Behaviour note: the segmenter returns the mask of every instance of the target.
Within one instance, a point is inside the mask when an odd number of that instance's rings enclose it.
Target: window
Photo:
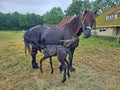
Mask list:
[[[105,29],[99,29],[99,32],[105,32],[107,30]]]
[[[106,16],[106,20],[112,20],[117,19],[117,14],[110,14]]]
[[[100,32],[102,32],[101,28],[99,31]]]
[[[106,31],[106,29],[103,29],[103,31]]]

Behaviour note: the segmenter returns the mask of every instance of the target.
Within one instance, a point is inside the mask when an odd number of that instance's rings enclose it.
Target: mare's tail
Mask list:
[[[28,40],[24,37],[24,41],[25,49],[25,55],[27,55],[27,50],[30,55],[31,53],[31,45]]]
[[[35,41],[27,36],[28,35],[24,34],[24,40],[25,50],[25,54],[27,54],[27,49],[30,55],[32,50],[30,49],[33,48],[33,47],[40,51],[41,53],[41,49],[44,47],[41,45],[36,41]]]

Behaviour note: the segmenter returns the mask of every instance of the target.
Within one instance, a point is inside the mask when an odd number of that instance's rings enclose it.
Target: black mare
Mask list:
[[[83,37],[85,38],[89,38],[91,35],[91,30],[93,26],[94,24],[95,26],[95,13],[97,12],[93,12],[91,11],[85,10],[85,12],[81,15],[76,16],[69,22],[68,23],[61,27],[56,27],[54,28],[43,25],[44,26],[40,25],[35,26],[30,29],[24,34],[24,38],[25,48],[29,50],[30,52],[30,44],[32,48],[31,52],[32,60],[32,66],[35,70],[36,69],[38,68],[38,64],[36,62],[36,55],[38,50],[41,51],[41,45],[60,45],[64,44],[59,41],[62,40],[67,40],[72,39],[72,38],[77,36],[78,38],[83,32]],[[72,71],[76,69],[72,68],[72,63],[74,51],[76,47],[77,47],[79,43],[79,39],[76,39],[72,44],[70,48],[68,49],[71,51],[72,55],[70,63]]]

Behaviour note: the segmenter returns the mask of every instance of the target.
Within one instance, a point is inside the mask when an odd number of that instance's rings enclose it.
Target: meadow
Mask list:
[[[120,44],[115,44],[117,43],[101,40],[97,38],[93,37],[92,37],[88,39],[83,39],[85,38],[80,37],[80,42],[78,47],[76,48],[74,56],[73,65],[76,69],[76,72],[69,73],[71,74],[71,78],[67,78],[66,82],[65,83],[61,83],[62,78],[63,76],[59,71],[59,63],[55,56],[53,59],[54,73],[50,75],[50,69],[49,60],[44,61],[43,64],[43,73],[40,73],[39,69],[37,70],[33,70],[31,66],[31,59],[30,55],[25,56],[24,52],[24,48],[23,37],[24,32],[18,31],[0,31],[0,90],[120,90]],[[37,57],[37,61],[39,65],[39,59],[44,55],[38,52]]]

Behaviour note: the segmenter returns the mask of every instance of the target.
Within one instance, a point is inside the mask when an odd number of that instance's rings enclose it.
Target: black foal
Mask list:
[[[69,72],[70,66],[69,61],[67,61],[66,57],[67,59],[67,54],[69,54],[68,60],[69,59],[72,57],[72,52],[71,54],[70,50],[65,47],[61,45],[47,45],[43,48],[43,52],[44,56],[40,59],[40,71],[43,72],[42,67],[42,61],[48,58],[50,58],[51,72],[52,73],[53,73],[52,58],[52,56],[57,56],[58,59],[60,63],[61,64],[59,68],[61,70],[59,71],[64,71],[63,76],[62,84],[63,83],[66,81],[66,70],[67,68],[67,73],[68,77],[70,77],[70,73]]]

